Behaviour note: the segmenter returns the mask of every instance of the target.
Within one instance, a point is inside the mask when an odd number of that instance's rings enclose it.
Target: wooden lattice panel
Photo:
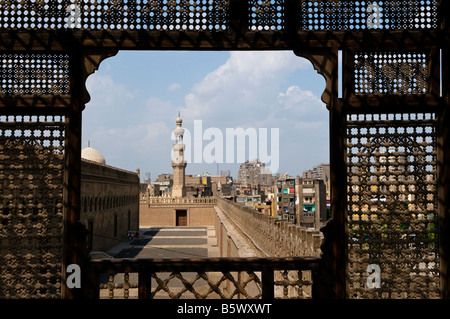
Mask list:
[[[36,1],[32,0],[14,1],[0,0],[0,28],[7,29],[51,30],[70,29],[103,30],[193,30],[222,31],[228,29],[229,15],[229,0],[136,0],[132,1],[78,0],[46,0]],[[393,30],[416,29],[437,29],[437,8],[438,0],[387,0],[365,1],[343,0],[313,1],[304,0],[299,2],[298,20],[301,30],[360,30],[376,28]],[[261,30],[282,30],[285,26],[286,0],[249,0],[249,22],[252,29]]]
[[[69,77],[69,58],[67,54],[47,53],[42,54],[34,53],[29,53],[25,54],[19,53],[4,53],[0,55],[0,95],[66,95],[70,94]]]
[[[311,271],[286,271],[277,271],[274,275],[275,279],[274,283],[275,289],[275,298],[284,299],[308,299],[312,298],[312,278]]]
[[[436,175],[436,122],[434,114],[369,114],[367,115],[349,115],[347,125],[348,204],[348,297],[353,298],[439,298],[439,259]],[[381,288],[369,288],[367,282],[369,274],[366,269],[370,265],[377,265],[381,271]]]
[[[306,30],[348,30],[383,29],[395,30],[410,29],[432,29],[437,28],[437,0],[428,0],[424,1],[410,0],[357,1],[351,0],[310,1],[306,0],[301,2],[301,14],[302,18],[301,29]]]
[[[251,29],[258,30],[280,30],[284,29],[285,23],[285,18],[284,14],[285,10],[285,0],[251,0],[249,4],[250,6],[250,21]]]
[[[358,95],[371,95],[388,94],[392,95],[417,94],[424,94],[428,92],[429,83],[427,55],[425,53],[411,52],[398,53],[392,52],[364,52],[355,54],[354,59],[354,93]]]
[[[253,271],[227,272],[161,272],[151,273],[152,288],[151,299],[181,299],[185,298],[194,299],[261,299],[262,295],[262,291],[261,272]],[[312,298],[312,282],[311,271],[307,270],[301,270],[295,271],[291,270],[279,271],[274,271],[274,298],[279,299],[308,299]],[[110,299],[123,298],[127,299],[136,297],[136,290],[138,286],[136,274],[130,273],[121,273],[107,275],[108,281],[100,284],[101,290],[100,297]]]
[[[6,29],[74,29],[97,30],[207,30],[223,30],[226,26],[228,15],[228,0],[165,0],[157,1],[145,0],[127,1],[77,0],[60,0],[54,1],[46,0],[38,1],[27,0],[19,2],[11,1],[0,1],[0,14],[1,26]]]
[[[61,298],[61,278],[63,251],[63,182],[65,119],[60,116],[0,116],[0,297],[5,298]]]

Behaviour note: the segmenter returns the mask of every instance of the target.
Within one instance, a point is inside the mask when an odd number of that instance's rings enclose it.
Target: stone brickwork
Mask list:
[[[138,202],[139,194],[139,176],[135,173],[110,166],[83,159],[81,170],[82,174],[81,187],[81,203],[82,203],[80,220],[90,232],[88,243],[92,251],[95,250],[107,251],[122,241],[127,241],[128,231],[139,231],[139,206]]]
[[[217,198],[217,207],[239,228],[258,250],[267,256],[275,257],[310,256],[320,257],[320,248],[323,238],[323,234],[319,231],[298,226],[288,222],[280,220],[274,217],[262,214],[252,209],[241,206],[233,202],[223,199]]]
[[[203,226],[214,225],[214,212],[213,208],[217,201],[216,199],[211,197],[203,198],[176,197],[154,197],[141,194],[140,205],[140,218],[140,227],[161,226],[177,226],[177,211],[184,210],[186,211],[186,226]]]
[[[253,256],[288,257],[313,256],[320,257],[320,247],[323,237],[322,233],[313,229],[301,227],[274,217],[262,214],[255,210],[248,208],[218,197],[192,198],[153,197],[141,196],[140,205],[140,227],[159,226],[176,226],[176,211],[182,209],[187,211],[187,226],[197,226],[214,225],[221,257]]]

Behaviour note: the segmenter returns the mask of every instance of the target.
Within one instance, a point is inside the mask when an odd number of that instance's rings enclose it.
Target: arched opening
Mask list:
[[[149,176],[154,181],[159,174],[170,173],[171,134],[177,112],[181,112],[184,127],[191,135],[185,137],[186,145],[192,148],[185,153],[191,174],[216,174],[228,169],[236,178],[239,167],[238,154],[226,154],[226,128],[255,128],[257,134],[267,127],[268,149],[250,153],[248,144],[244,159],[252,161],[255,154],[260,161],[270,160],[270,128],[279,128],[279,162],[272,173],[288,173],[293,177],[318,164],[328,161],[328,112],[320,99],[325,86],[324,80],[313,68],[310,62],[289,51],[254,52],[222,52],[154,51],[148,52],[120,51],[117,55],[102,62],[98,71],[89,77],[86,83],[91,99],[83,112],[83,147],[91,143],[93,147],[100,148],[108,164],[133,171],[140,168],[142,180]],[[223,138],[221,154],[213,148],[219,144],[210,142],[219,137]],[[223,135],[214,134],[216,127]],[[201,140],[201,147],[194,143]]]
[[[274,185],[275,180],[281,178],[312,178],[313,170],[317,165],[329,163],[329,124],[328,111],[321,98],[325,88],[324,78],[320,76],[309,61],[289,51],[145,51],[120,51],[117,55],[103,61],[96,72],[87,79],[86,86],[91,98],[83,113],[83,134],[82,147],[91,146],[100,152],[108,165],[133,172],[139,169],[141,182],[165,182],[164,176],[172,174],[171,155],[173,141],[171,137],[178,111],[183,119],[185,155],[187,161],[186,176],[220,176],[228,173],[234,183],[265,184],[256,191],[267,197],[258,198],[260,206],[276,197],[278,190]],[[245,176],[238,176],[242,163],[253,161],[264,163],[271,177],[264,176],[264,180],[255,179],[251,181]],[[289,198],[289,203],[297,208],[286,214],[280,197],[280,209],[276,208],[270,214],[275,217],[299,224],[303,211],[303,206],[296,197]],[[240,129],[248,133],[243,145],[239,146],[236,136],[231,142],[226,134]],[[236,187],[236,193],[247,202],[249,191],[244,187]],[[203,189],[191,190],[190,196],[201,197],[210,194]],[[254,209],[268,213],[268,204]],[[154,194],[166,194],[161,187]],[[118,197],[128,199],[128,193]],[[325,198],[329,200],[328,186]],[[221,184],[221,195],[225,188]],[[312,201],[310,196],[304,200]]]

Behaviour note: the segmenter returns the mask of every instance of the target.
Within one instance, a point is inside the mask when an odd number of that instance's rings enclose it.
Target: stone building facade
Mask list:
[[[92,148],[88,147],[82,151],[81,184],[81,221],[89,231],[88,240],[88,245],[91,251],[107,251],[122,241],[128,241],[128,231],[139,231],[139,174],[107,165],[106,162],[99,152]]]
[[[153,197],[146,195],[140,199],[140,215],[139,219],[141,228],[160,226],[201,226],[214,225],[214,211],[213,207],[216,202],[214,197],[195,198],[191,197],[178,198],[170,197]]]

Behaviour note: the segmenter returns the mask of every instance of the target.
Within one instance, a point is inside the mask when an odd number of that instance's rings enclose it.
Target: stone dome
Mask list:
[[[105,159],[99,151],[89,146],[88,147],[83,149],[81,153],[81,158],[84,159],[96,162],[100,164],[106,164],[106,163]]]

